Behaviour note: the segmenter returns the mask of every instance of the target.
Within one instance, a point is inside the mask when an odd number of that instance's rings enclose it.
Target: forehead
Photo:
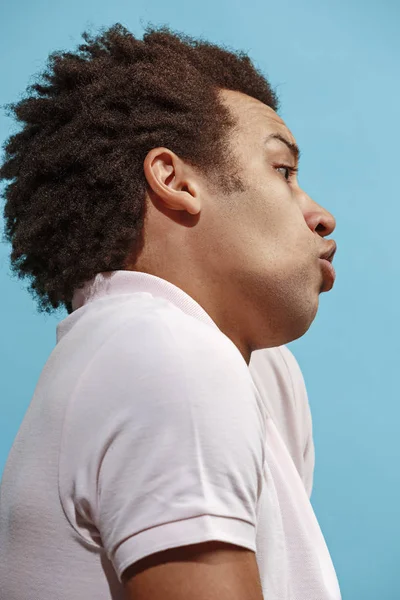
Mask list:
[[[221,99],[235,117],[237,125],[235,129],[243,134],[254,136],[260,136],[264,137],[270,133],[279,133],[285,135],[289,141],[295,144],[295,138],[285,123],[273,109],[256,99],[240,92],[229,90],[221,90],[220,95]]]

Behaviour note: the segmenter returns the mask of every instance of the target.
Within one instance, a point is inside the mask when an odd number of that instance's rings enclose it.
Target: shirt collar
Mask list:
[[[68,330],[79,317],[80,309],[96,300],[117,295],[132,294],[139,292],[146,292],[169,301],[189,315],[217,328],[216,324],[202,307],[190,296],[180,288],[165,279],[146,273],[123,270],[98,273],[94,278],[86,282],[82,288],[75,290],[72,300],[73,312],[57,326],[57,341]]]

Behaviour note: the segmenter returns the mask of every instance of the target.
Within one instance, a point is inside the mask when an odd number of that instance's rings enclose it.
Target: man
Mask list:
[[[15,272],[29,278],[42,310],[66,306],[70,314],[57,327],[57,344],[46,365],[5,467],[1,491],[0,520],[0,581],[4,599],[75,600],[79,598],[173,600],[339,600],[340,593],[333,565],[310,503],[313,458],[310,420],[301,372],[285,344],[305,334],[316,315],[320,293],[333,287],[335,242],[324,239],[334,231],[335,219],[300,188],[296,176],[299,152],[292,134],[277,113],[277,100],[269,84],[245,56],[163,30],[149,30],[140,41],[118,24],[95,37],[86,36],[78,51],[52,55],[45,75],[13,109],[23,128],[8,141],[1,177],[11,180],[5,192],[5,221]]]

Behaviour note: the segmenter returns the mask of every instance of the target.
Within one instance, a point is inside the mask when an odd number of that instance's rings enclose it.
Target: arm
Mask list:
[[[163,328],[158,325],[153,337],[150,325],[146,324],[146,351],[131,349],[129,340],[144,334],[127,325],[102,346],[86,373],[81,392],[86,402],[74,402],[77,408],[84,407],[84,414],[79,413],[79,427],[75,427],[70,415],[64,437],[72,446],[63,449],[68,461],[61,460],[62,489],[61,498],[66,511],[81,536],[104,549],[120,580],[129,581],[125,571],[139,565],[153,565],[129,577],[132,581],[126,589],[133,588],[137,598],[146,597],[150,573],[162,587],[161,577],[166,576],[166,586],[174,576],[177,561],[168,561],[168,567],[154,565],[154,555],[166,551],[165,557],[180,551],[185,558],[189,545],[216,542],[234,545],[237,556],[249,556],[255,566],[257,511],[263,476],[265,430],[263,418],[253,391],[251,377],[240,355],[228,339],[215,332],[215,340],[196,331],[187,332],[190,322],[183,334],[168,325]],[[228,568],[227,553],[201,553],[201,560],[184,560],[189,582],[195,579],[196,591],[207,580],[202,570],[213,575],[212,586],[221,581],[221,569]],[[213,560],[221,557],[221,565],[205,565],[205,556]],[[156,349],[148,360],[153,343]],[[192,571],[197,565],[196,578]]]
[[[126,570],[122,579],[124,584],[126,600],[263,600],[262,592],[255,554],[249,550],[220,542],[205,543],[171,549],[147,557]]]

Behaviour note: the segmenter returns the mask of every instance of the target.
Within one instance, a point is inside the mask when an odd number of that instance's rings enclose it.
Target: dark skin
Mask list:
[[[155,148],[145,157],[144,170],[149,187],[144,249],[133,269],[162,277],[181,288],[197,301],[238,348],[248,365],[253,350],[285,344],[302,336],[308,329],[316,316],[321,292],[331,288],[332,283],[320,256],[335,243],[323,240],[335,229],[335,219],[329,212],[310,198],[300,187],[296,176],[297,160],[295,139],[283,121],[272,109],[255,99],[238,92],[223,90],[220,96],[235,116],[237,125],[231,135],[230,144],[235,162],[231,167],[238,170],[246,190],[226,194],[210,183],[207,178],[166,148]]]
[[[253,350],[285,344],[303,335],[308,329],[316,315],[320,293],[333,287],[333,279],[321,254],[334,249],[334,242],[323,240],[336,228],[333,216],[309,197],[299,186],[295,171],[298,159],[294,137],[280,117],[269,107],[241,93],[223,90],[220,96],[235,116],[237,125],[231,136],[232,168],[241,176],[245,190],[226,194],[167,148],[155,148],[145,157],[144,170],[149,187],[144,249],[134,269],[156,275],[178,286],[198,302],[237,347],[248,365]],[[126,600],[264,600],[255,553],[248,549],[217,541],[203,543],[166,550],[145,558],[126,570],[123,578]]]
[[[215,541],[170,549],[145,558],[126,570],[123,576],[125,600],[263,600],[262,589],[254,552],[237,546]]]

